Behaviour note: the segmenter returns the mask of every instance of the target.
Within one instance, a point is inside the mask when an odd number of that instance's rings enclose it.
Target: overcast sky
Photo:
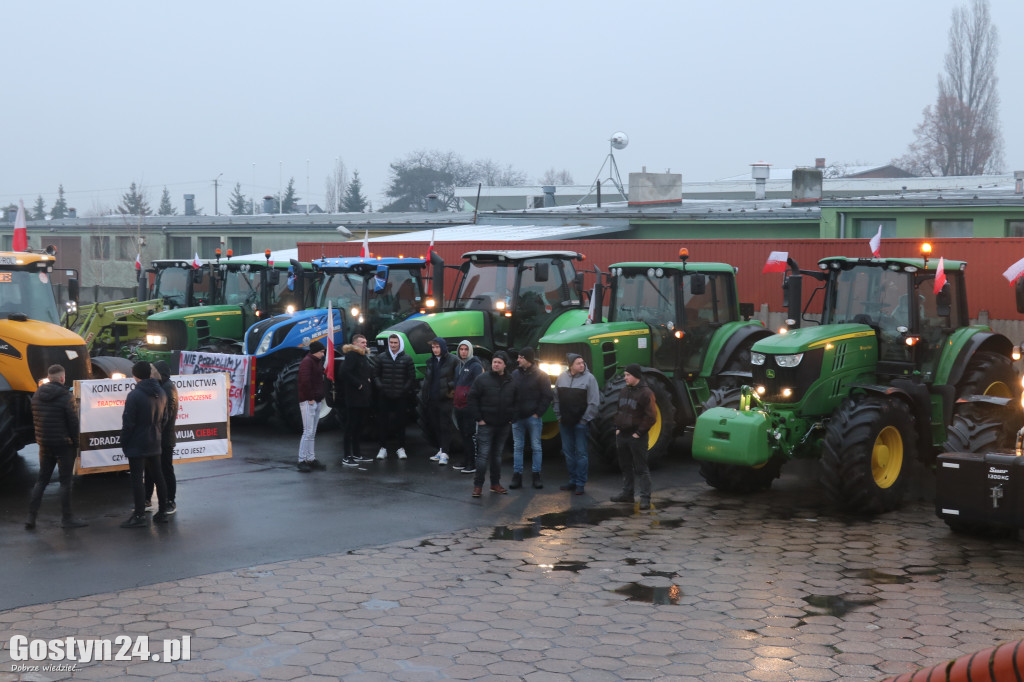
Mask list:
[[[41,194],[49,210],[62,183],[69,203],[83,214],[114,207],[133,180],[145,188],[154,211],[165,186],[180,214],[185,193],[194,193],[204,213],[214,214],[214,179],[220,176],[219,212],[237,181],[247,196],[276,193],[292,176],[301,199],[324,205],[324,184],[337,158],[359,172],[374,208],[383,206],[389,164],[420,148],[452,151],[469,160],[487,158],[523,171],[535,183],[547,168],[568,169],[578,184],[591,184],[608,152],[612,132],[626,131],[631,143],[615,155],[622,175],[641,170],[682,172],[684,183],[747,174],[751,162],[763,160],[780,167],[813,164],[816,156],[831,162],[882,164],[905,152],[924,107],[935,101],[952,9],[967,0],[748,1],[744,0],[638,2],[570,1],[461,2],[300,0],[287,3],[258,0],[152,2],[6,2],[0,55],[5,85],[0,204],[23,201],[29,208]],[[1024,43],[1015,35],[1024,25],[1024,1],[991,0],[992,15],[1000,31],[999,89],[1007,171],[1024,168],[1024,78]]]

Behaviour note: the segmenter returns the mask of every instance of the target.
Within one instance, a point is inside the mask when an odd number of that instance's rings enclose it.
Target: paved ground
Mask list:
[[[109,662],[80,664],[70,673],[12,673],[9,650],[0,651],[0,679],[321,680],[411,680],[458,679],[517,680],[876,680],[1024,636],[1024,547],[1015,539],[971,539],[950,534],[925,500],[871,521],[834,517],[822,508],[809,478],[788,472],[772,492],[737,500],[695,484],[656,491],[653,513],[566,496],[561,511],[507,526],[488,525],[341,553],[280,562],[0,612],[0,636],[109,638],[147,634],[155,645],[190,634],[192,660],[179,662]],[[494,495],[479,502],[481,509],[503,501]]]

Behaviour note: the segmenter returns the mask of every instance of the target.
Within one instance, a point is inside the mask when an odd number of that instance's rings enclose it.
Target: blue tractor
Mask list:
[[[312,340],[327,342],[329,309],[333,316],[335,361],[339,363],[342,346],[359,333],[372,341],[378,332],[410,317],[426,313],[435,307],[435,300],[427,295],[424,279],[425,259],[398,257],[347,257],[312,260],[313,270],[322,277],[316,307],[264,319],[248,329],[244,342],[245,352],[255,358],[256,375],[253,389],[254,413],[263,417],[274,410],[289,428],[301,433],[302,425],[297,393],[298,367]],[[330,399],[323,404],[318,428],[332,428],[338,425],[334,401]],[[434,273],[434,290],[440,295],[443,285],[443,261],[435,252],[431,257]]]

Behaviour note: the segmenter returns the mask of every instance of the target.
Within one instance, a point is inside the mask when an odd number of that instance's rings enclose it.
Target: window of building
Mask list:
[[[186,259],[191,260],[194,255],[190,237],[168,237],[168,243],[169,257],[176,259]]]
[[[951,238],[973,237],[973,220],[930,220],[928,223],[928,236],[932,238],[940,238],[944,237]]]
[[[90,239],[92,259],[97,260],[110,260],[110,238],[107,236],[92,236]]]
[[[854,238],[870,239],[878,233],[879,225],[882,229],[882,239],[896,238],[896,219],[868,219],[856,219],[855,224],[856,228]]]
[[[1009,220],[1007,224],[1006,236],[1011,237],[1024,237],[1024,220]]]
[[[228,240],[229,247],[235,255],[241,255],[253,253],[252,246],[252,237],[229,237]]]
[[[216,250],[221,246],[220,238],[216,236],[202,236],[198,238],[198,249],[200,257],[206,259],[212,259],[216,257]]]
[[[13,248],[13,235],[3,235],[0,239],[0,245],[3,251],[11,251]]]
[[[135,248],[136,238],[127,236],[117,236],[116,241],[117,258],[122,261],[127,260],[134,260],[138,254]]]

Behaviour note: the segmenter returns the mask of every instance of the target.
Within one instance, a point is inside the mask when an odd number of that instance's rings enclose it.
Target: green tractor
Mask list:
[[[760,322],[749,320],[752,309],[742,316],[735,283],[736,268],[725,263],[687,263],[688,251],[680,250],[681,262],[625,262],[612,265],[609,319],[551,333],[540,339],[538,353],[541,369],[554,379],[566,369],[566,353],[581,355],[602,388],[600,411],[590,430],[592,456],[610,468],[616,465],[614,421],[619,393],[625,384],[621,369],[632,362],[644,366],[644,378],[655,393],[657,421],[649,432],[648,457],[652,463],[665,455],[673,439],[684,434],[693,425],[700,406],[713,390],[739,386],[750,381],[749,355],[752,344],[772,334]]]
[[[221,261],[219,248],[215,260],[202,263],[188,274],[187,286],[181,300],[194,302],[195,306],[177,307],[152,315],[148,319],[145,346],[137,349],[136,356],[146,361],[169,360],[173,351],[200,350],[216,353],[241,354],[243,337],[247,329],[260,319],[286,312],[301,310],[315,302],[317,276],[309,263],[272,261],[268,252],[264,260],[254,259],[231,260],[230,251],[227,259]]]
[[[752,385],[715,390],[707,401],[695,427],[693,454],[707,483],[724,492],[746,493],[769,488],[785,460],[820,457],[820,482],[827,499],[844,511],[872,514],[893,510],[902,502],[915,459],[932,466],[955,419],[972,422],[995,410],[1004,410],[1021,385],[1012,364],[1012,342],[987,326],[969,324],[964,273],[966,263],[922,258],[829,258],[819,261],[819,271],[803,271],[788,258],[789,274],[784,283],[792,330],[754,343],[751,354]],[[805,274],[821,282],[808,301],[808,309],[819,291],[824,291],[820,324],[800,328],[802,281]],[[1002,415],[1005,422],[1018,422],[1020,413]]]

